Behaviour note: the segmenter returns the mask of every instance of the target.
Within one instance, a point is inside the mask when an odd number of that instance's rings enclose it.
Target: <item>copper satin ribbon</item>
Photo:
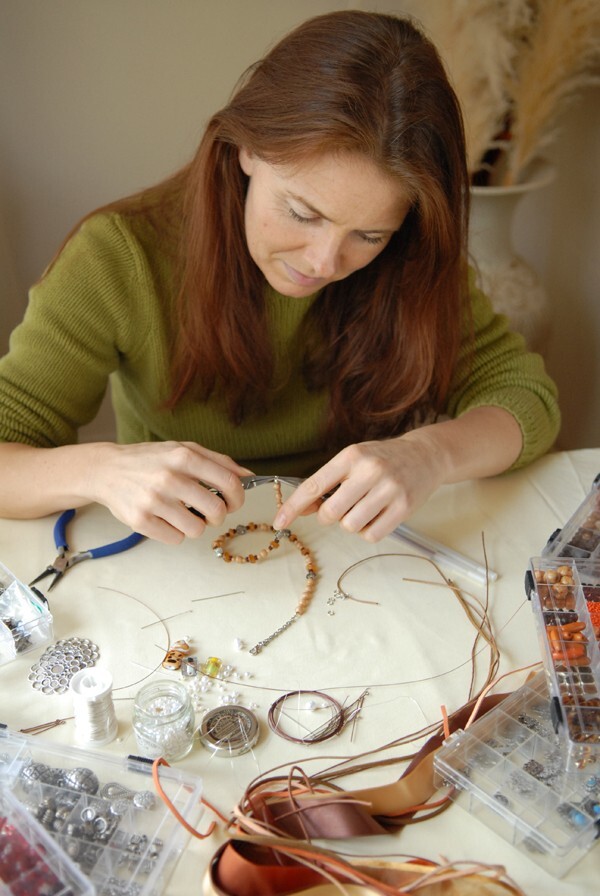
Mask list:
[[[337,880],[338,884],[324,882],[325,876],[321,871],[298,864],[285,864],[290,861],[284,855],[280,864],[274,864],[272,849],[247,841],[235,840],[224,845],[215,855],[204,879],[203,896],[297,896],[340,896],[340,883],[344,883],[341,891],[348,896],[379,896],[383,893],[400,896],[406,886],[418,884],[418,896],[513,896],[520,891],[510,884],[497,878],[484,876],[479,868],[467,868],[457,874],[450,869],[441,869],[434,864],[421,860],[394,863],[363,860],[360,864],[338,863],[348,869],[349,875],[337,872],[324,862],[330,878]],[[423,880],[425,875],[441,871],[442,879]],[[354,883],[357,874],[361,874],[372,882]],[[312,863],[318,862],[319,857],[315,850]]]
[[[315,839],[339,839],[385,834],[406,824],[416,813],[411,807],[424,805],[436,791],[433,781],[433,757],[446,736],[440,732],[429,738],[398,780],[389,785],[352,791],[335,791],[325,795],[310,792],[299,795],[279,794],[275,795],[251,794],[248,801],[252,809],[252,815],[280,835],[284,846],[287,838],[304,841]],[[205,891],[220,896],[281,896],[308,891],[324,883],[323,875],[271,849],[243,839],[232,838],[213,857],[209,873],[212,889]],[[448,719],[450,732],[464,728],[472,712],[475,700],[461,708]],[[500,703],[507,695],[486,696],[477,714],[482,715]],[[402,866],[403,882],[408,883],[406,866]],[[371,892],[361,886],[358,891]],[[373,877],[373,865],[368,872]]]
[[[203,896],[298,896],[340,896],[340,884],[324,882],[324,875],[319,871],[299,864],[289,865],[284,855],[281,864],[274,864],[272,850],[246,841],[236,840],[223,845],[215,855],[204,879]],[[341,874],[329,873],[344,885],[342,892],[351,896],[380,896],[381,891],[400,895],[403,887],[419,881],[425,875],[435,870],[437,866],[420,861],[395,863],[380,863],[364,860],[361,864],[347,865],[351,873],[355,871],[369,877],[374,884],[349,882]],[[418,890],[419,896],[504,896],[517,892],[511,886],[499,880],[487,877],[475,870],[472,874],[452,879],[452,874],[444,879],[421,883]]]

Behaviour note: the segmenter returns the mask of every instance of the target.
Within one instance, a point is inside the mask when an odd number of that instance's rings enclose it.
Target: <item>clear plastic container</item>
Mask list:
[[[4,565],[0,563],[0,665],[15,659],[19,655],[34,649],[43,644],[52,640],[53,634],[53,618],[43,597],[15,577]]]
[[[600,559],[600,474],[598,474],[588,495],[564,526],[553,533],[542,551],[543,556],[551,558],[559,557],[581,559]]]
[[[29,812],[18,801],[9,790],[0,787],[0,896],[31,896],[42,893],[46,896],[94,896],[96,890]]]
[[[438,787],[452,785],[451,798],[526,856],[556,877],[561,877],[590,850],[599,834],[600,805],[600,775],[568,771],[568,744],[555,734],[546,674],[540,671],[531,681],[515,692],[465,730],[457,731],[447,739],[434,757],[434,773]]]
[[[565,760],[570,771],[580,770],[587,774],[600,774],[600,650],[597,639],[597,631],[591,621],[590,607],[600,599],[600,560],[586,560],[567,558],[551,558],[543,556],[531,559],[531,567],[526,576],[526,590],[531,602],[551,697],[550,710],[555,727],[565,742]]]
[[[134,893],[138,896],[161,896],[178,857],[190,835],[155,792],[151,775],[152,763],[137,757],[120,758],[46,742],[41,738],[18,734],[0,726],[0,789],[20,805],[63,853],[66,868],[71,862],[92,886],[86,893]],[[201,801],[202,782],[197,776],[185,774],[174,768],[160,766],[160,780],[164,792],[177,811],[191,827],[197,827],[203,811]]]

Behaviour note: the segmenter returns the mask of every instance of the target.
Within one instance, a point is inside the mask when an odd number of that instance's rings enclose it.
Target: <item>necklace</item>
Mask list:
[[[311,603],[317,580],[317,566],[311,551],[288,529],[275,530],[270,524],[249,522],[244,525],[238,525],[219,536],[213,541],[212,546],[215,556],[227,563],[247,563],[254,564],[267,559],[272,551],[277,550],[282,542],[287,540],[299,551],[304,560],[306,585],[293,615],[271,634],[259,641],[248,651],[252,655],[256,655],[273,640],[285,631],[305,613]],[[259,551],[245,555],[233,553],[225,548],[235,538],[255,531],[271,533],[272,537],[268,544]],[[276,478],[273,483],[278,510],[283,502],[281,490],[281,482]]]

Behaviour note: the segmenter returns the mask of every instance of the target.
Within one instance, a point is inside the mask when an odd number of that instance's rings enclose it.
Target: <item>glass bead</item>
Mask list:
[[[216,677],[220,671],[222,667],[222,662],[220,658],[216,657],[208,657],[202,666],[201,671],[207,676]]]

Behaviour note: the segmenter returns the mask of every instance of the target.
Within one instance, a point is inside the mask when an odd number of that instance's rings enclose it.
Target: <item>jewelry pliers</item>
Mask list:
[[[274,481],[284,482],[296,487],[303,481],[301,478],[275,475],[265,475],[261,476],[251,475],[239,477],[244,491],[246,491],[261,485],[276,482]],[[196,516],[204,520],[206,519],[204,514],[193,507],[186,505],[187,509]],[[225,500],[223,495],[217,488],[206,486],[208,490],[218,496],[220,499]]]
[[[126,538],[92,549],[69,554],[69,546],[66,533],[67,526],[77,512],[73,508],[61,513],[54,526],[53,533],[55,544],[58,554],[54,562],[50,565],[31,582],[30,586],[53,574],[54,578],[47,590],[51,590],[69,568],[84,560],[105,557],[125,551],[133,547],[146,537],[135,531]]]
[[[283,476],[279,475],[264,475],[262,476],[250,475],[240,477],[243,489],[248,490],[263,484],[266,484],[278,481],[286,483],[295,487],[301,484],[304,480],[298,477]]]

